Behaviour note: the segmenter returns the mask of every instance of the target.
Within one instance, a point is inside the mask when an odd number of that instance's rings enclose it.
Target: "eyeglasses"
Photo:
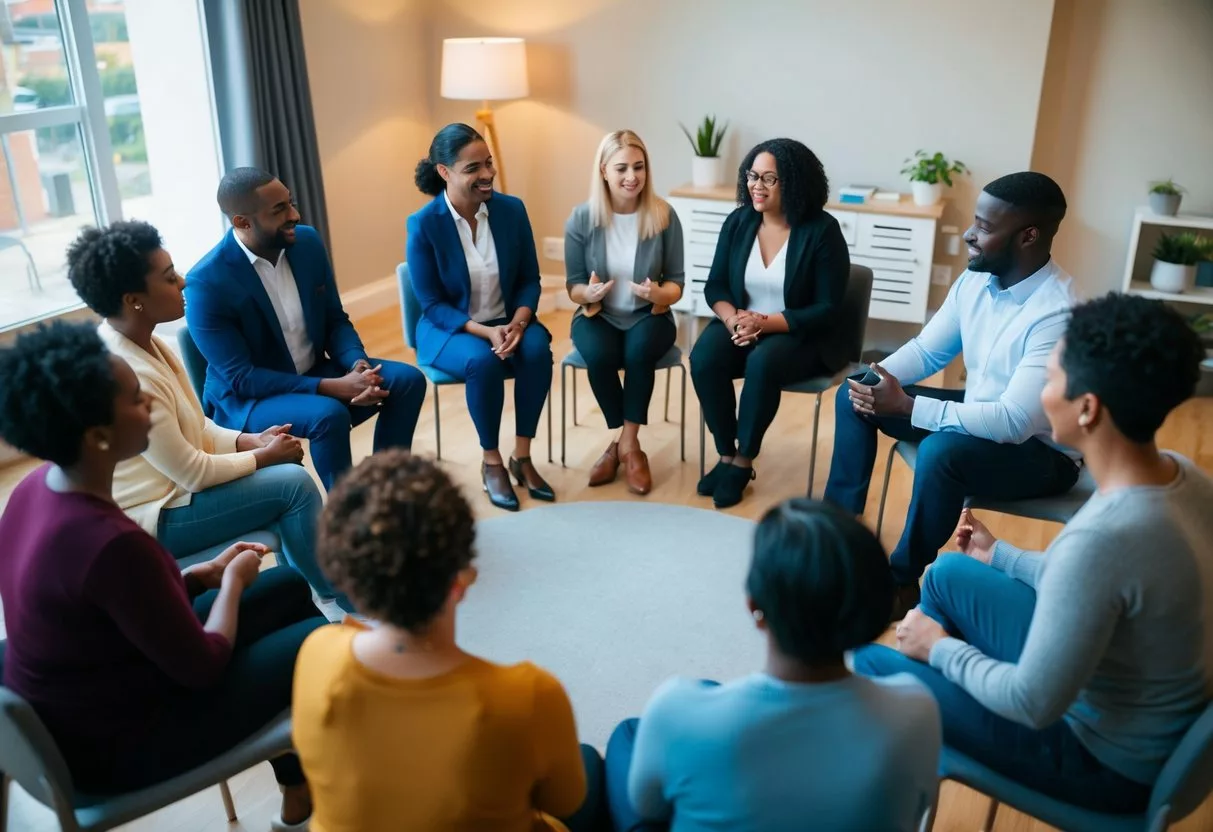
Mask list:
[[[774,188],[780,180],[776,174],[769,172],[761,174],[753,170],[748,170],[745,175],[748,184],[754,184],[760,181],[768,188]]]

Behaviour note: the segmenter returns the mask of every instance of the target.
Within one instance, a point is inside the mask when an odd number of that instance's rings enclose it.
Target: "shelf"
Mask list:
[[[824,207],[831,211],[848,211],[857,213],[880,214],[940,220],[946,206],[944,201],[928,206],[920,206],[915,204],[910,196],[903,194],[900,201],[896,202],[879,200],[872,200],[866,203],[852,203],[830,202]],[[729,203],[736,207],[736,186],[732,185],[709,188],[698,188],[691,185],[684,185],[670,190],[669,196],[685,198],[715,200]]]
[[[1170,302],[1206,305],[1213,305],[1213,287],[1194,287],[1185,293],[1171,293],[1155,290],[1148,282],[1140,281],[1131,281],[1128,293]]]
[[[1137,209],[1137,216],[1143,224],[1168,226],[1193,229],[1203,229],[1213,231],[1213,216],[1186,214],[1180,214],[1173,216],[1156,214],[1148,208]]]

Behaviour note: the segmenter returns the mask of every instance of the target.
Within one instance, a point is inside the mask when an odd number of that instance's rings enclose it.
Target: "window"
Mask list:
[[[66,276],[65,251],[82,226],[104,224],[125,218],[146,219],[159,227],[182,272],[216,241],[223,228],[212,195],[220,172],[199,0],[0,0],[0,331],[80,306]]]

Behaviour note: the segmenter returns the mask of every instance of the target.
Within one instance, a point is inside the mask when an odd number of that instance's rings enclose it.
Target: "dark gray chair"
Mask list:
[[[685,436],[686,428],[685,419],[687,388],[687,370],[683,360],[681,349],[675,344],[656,364],[657,371],[666,370],[667,374],[663,415],[665,420],[669,421],[669,401],[672,370],[678,368],[681,372],[680,459],[685,462]],[[577,350],[573,349],[561,360],[562,396],[562,452],[561,465],[565,467],[566,457],[565,451],[566,439],[566,390],[568,386],[566,369],[572,369],[572,410],[573,426],[578,425],[576,384],[577,370],[588,370],[585,360]]]
[[[420,304],[411,285],[411,278],[407,263],[400,263],[397,267],[398,286],[404,335],[407,344],[411,349],[416,350],[416,331],[422,312]],[[433,405],[436,441],[436,458],[441,460],[441,439],[439,393],[439,387],[464,384],[463,380],[454,377],[428,364],[424,364],[418,359],[417,366],[430,382],[433,393]],[[548,463],[553,462],[551,391],[549,386],[547,409],[548,441]],[[507,376],[512,377],[512,370],[507,365]]]
[[[189,379],[199,401],[203,405],[204,413],[209,417],[213,415],[213,409],[208,408],[204,396],[204,391],[208,362],[198,348],[191,334],[186,327],[181,327],[177,332],[177,338],[179,351]]]
[[[846,338],[848,365],[834,374],[811,378],[783,387],[784,392],[806,394],[815,396],[807,495],[810,499],[813,494],[816,463],[820,409],[824,393],[843,382],[846,377],[855,373],[861,361],[868,320],[873,278],[871,268],[852,263],[845,296],[841,305],[839,325],[841,338]],[[706,428],[701,407],[700,412],[700,478],[704,476],[706,460]]]

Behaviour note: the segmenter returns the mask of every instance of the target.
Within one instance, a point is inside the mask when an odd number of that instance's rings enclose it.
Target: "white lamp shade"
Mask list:
[[[456,38],[443,40],[441,80],[441,96],[448,99],[469,100],[504,100],[524,97],[529,94],[525,42],[522,38]]]

